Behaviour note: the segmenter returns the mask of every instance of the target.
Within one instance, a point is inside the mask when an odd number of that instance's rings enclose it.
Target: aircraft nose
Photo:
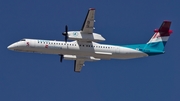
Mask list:
[[[15,48],[15,44],[12,44],[8,46],[7,49],[12,50]]]

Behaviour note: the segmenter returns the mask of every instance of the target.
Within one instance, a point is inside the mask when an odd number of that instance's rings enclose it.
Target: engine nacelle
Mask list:
[[[92,41],[96,42],[105,41],[105,37],[104,39],[100,34],[96,33],[88,34],[83,33],[80,31],[69,31],[68,34],[68,39],[72,40],[76,40],[87,41]]]

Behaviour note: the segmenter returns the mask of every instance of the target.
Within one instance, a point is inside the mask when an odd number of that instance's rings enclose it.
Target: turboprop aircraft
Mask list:
[[[83,25],[81,30],[79,31],[68,31],[68,27],[66,24],[65,28],[65,32],[61,34],[65,36],[65,41],[48,40],[40,39],[23,39],[8,46],[7,48],[11,50],[23,52],[43,53],[46,54],[56,54],[60,56],[60,63],[64,59],[70,60],[74,60],[74,71],[76,72],[80,72],[83,66],[85,61],[97,61],[103,59],[128,59],[144,57],[155,55],[163,54],[165,52],[164,49],[169,37],[172,32],[172,30],[170,30],[171,21],[163,21],[163,22],[159,29],[155,29],[154,32],[155,32],[151,39],[146,43],[144,44],[123,45],[119,46],[115,45],[101,44],[97,42],[105,41],[105,38],[102,37],[101,34],[95,33],[93,32],[95,19],[95,10],[94,8],[90,8],[87,14]],[[75,40],[70,42],[66,40]]]

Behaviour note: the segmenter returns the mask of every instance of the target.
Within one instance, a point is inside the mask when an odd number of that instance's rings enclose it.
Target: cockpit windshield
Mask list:
[[[25,39],[21,39],[20,41],[27,41]]]

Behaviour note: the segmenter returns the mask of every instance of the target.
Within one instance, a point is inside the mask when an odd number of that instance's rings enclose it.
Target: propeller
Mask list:
[[[60,55],[60,62],[62,63],[64,56],[62,55]]]
[[[66,24],[65,28],[65,32],[64,32],[61,34],[65,36],[65,42],[67,42],[68,36],[68,26]]]

